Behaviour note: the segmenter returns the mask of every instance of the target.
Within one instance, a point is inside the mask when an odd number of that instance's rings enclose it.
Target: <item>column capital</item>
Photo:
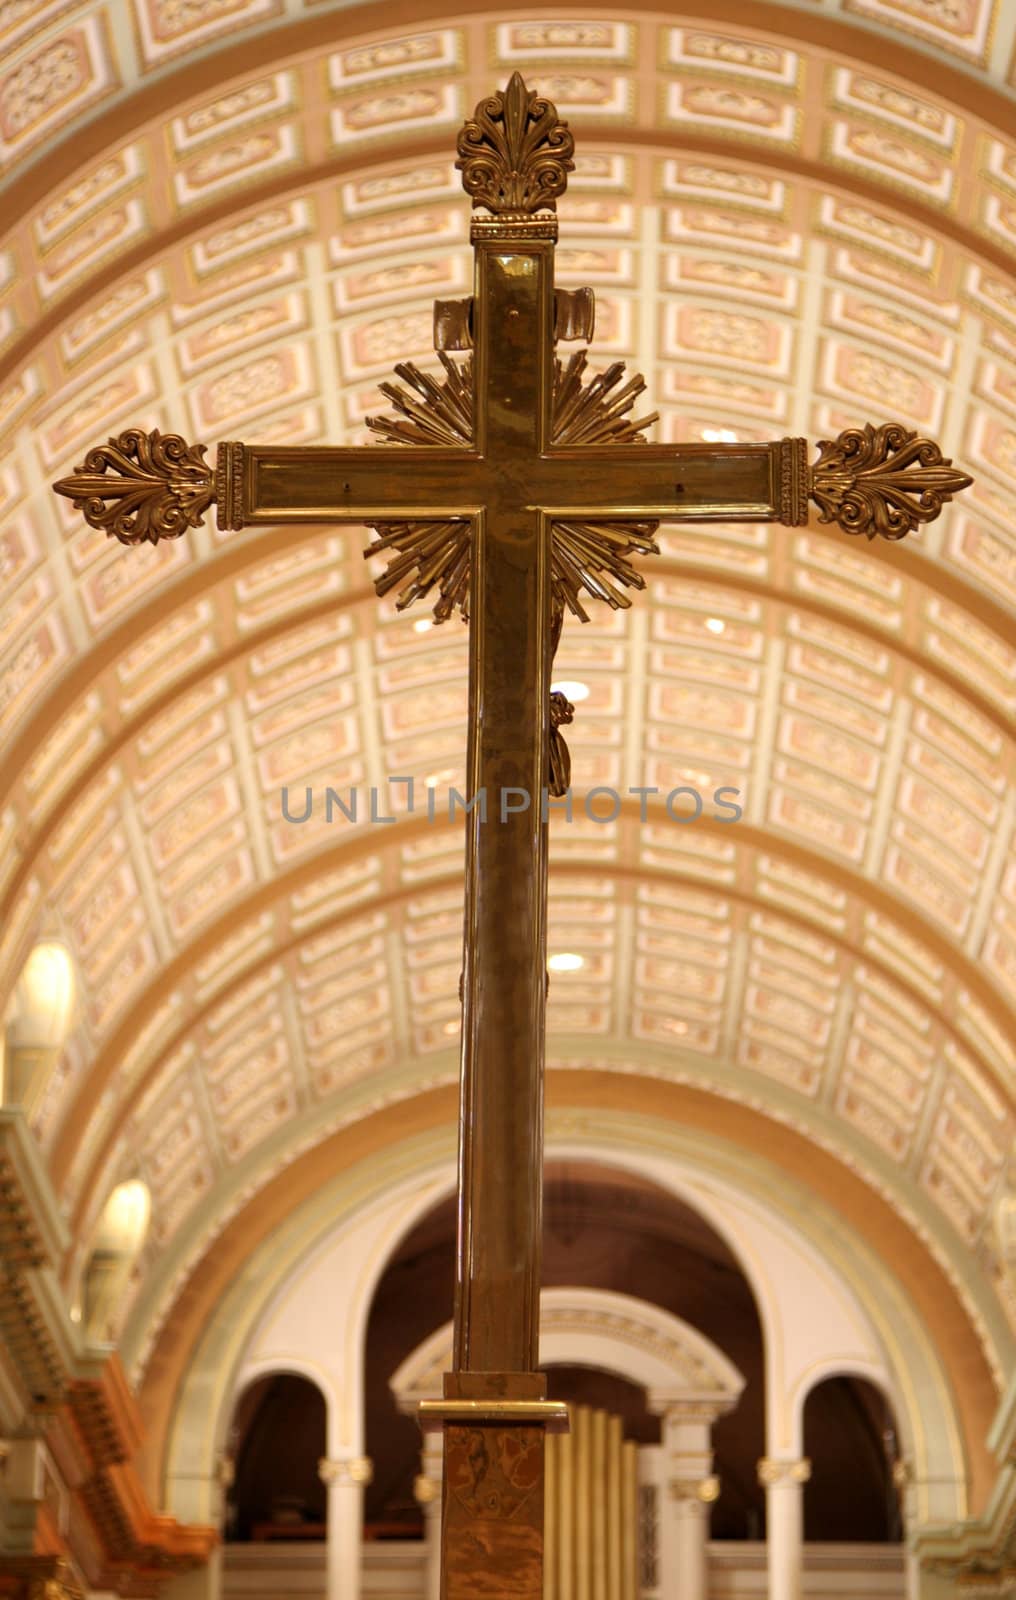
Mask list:
[[[811,1479],[812,1462],[806,1457],[795,1459],[772,1458],[767,1456],[760,1459],[757,1464],[758,1482],[764,1487],[795,1485],[802,1485]]]
[[[420,1505],[425,1508],[439,1499],[441,1494],[441,1485],[439,1481],[425,1473],[420,1473],[415,1477],[413,1487],[414,1500]]]
[[[712,1504],[718,1499],[720,1491],[720,1480],[715,1474],[701,1478],[695,1477],[670,1479],[668,1483],[668,1491],[671,1499],[680,1502],[698,1502],[704,1505]]]
[[[330,1487],[334,1486],[363,1488],[373,1481],[373,1464],[370,1458],[363,1456],[335,1459],[324,1457],[318,1460],[318,1474],[321,1481]]]
[[[734,1400],[728,1397],[710,1396],[681,1396],[669,1395],[664,1391],[652,1389],[646,1393],[647,1409],[651,1414],[660,1416],[665,1422],[698,1423],[711,1427],[721,1416],[733,1408]]]

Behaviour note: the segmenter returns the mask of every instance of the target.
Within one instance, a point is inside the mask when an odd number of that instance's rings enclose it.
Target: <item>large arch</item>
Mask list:
[[[797,1211],[763,1164],[719,1143],[621,1111],[562,1109],[551,1113],[548,1148],[647,1174],[701,1209],[738,1255],[758,1294],[767,1350],[767,1437],[774,1453],[786,1456],[801,1448],[794,1428],[794,1394],[819,1360],[837,1359],[873,1371],[893,1395],[921,1499],[921,1520],[964,1514],[975,1445],[955,1382],[960,1373],[944,1367],[894,1271],[886,1271],[858,1235],[841,1231],[830,1262],[823,1263],[835,1225],[823,1206]],[[316,1193],[252,1254],[249,1270],[212,1315],[161,1408],[166,1418],[175,1417],[167,1444],[165,1487],[172,1505],[182,1496],[181,1514],[208,1516],[208,1500],[189,1501],[196,1489],[215,1499],[215,1468],[231,1394],[251,1367],[291,1358],[293,1337],[314,1341],[316,1327],[345,1374],[345,1391],[329,1421],[329,1452],[356,1457],[364,1448],[355,1401],[359,1355],[374,1282],[398,1239],[449,1187],[452,1177],[452,1146],[439,1127],[408,1138],[400,1150],[347,1165],[341,1177]],[[817,1309],[828,1302],[831,1317],[813,1324],[819,1347],[788,1343],[790,1320],[779,1304],[804,1272]],[[328,1264],[342,1255],[356,1289],[350,1296]],[[157,1386],[169,1377],[156,1360],[149,1402],[158,1404]],[[847,1347],[831,1348],[827,1328],[838,1326]],[[343,1338],[336,1346],[337,1293],[342,1296]],[[165,1436],[152,1409],[148,1414],[153,1437]],[[166,1341],[178,1348],[182,1330],[177,1326]]]

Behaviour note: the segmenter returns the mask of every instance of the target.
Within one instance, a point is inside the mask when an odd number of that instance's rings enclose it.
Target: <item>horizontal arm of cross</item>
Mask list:
[[[936,516],[946,501],[972,481],[943,457],[937,446],[896,424],[868,425],[820,443],[819,460],[808,470],[804,439],[732,445],[587,445],[556,447],[504,463],[459,446],[261,447],[228,441],[218,446],[215,469],[205,460],[205,446],[188,444],[179,436],[130,428],[89,452],[76,471],[53,486],[83,512],[88,523],[128,543],[155,542],[195,527],[214,503],[220,528],[238,529],[255,523],[441,521],[493,507],[543,511],[555,519],[777,521],[791,526],[806,523],[809,496],[818,504],[822,522],[836,521],[847,533],[896,538]]]
[[[429,521],[464,515],[494,502],[568,517],[764,520],[798,523],[806,521],[807,489],[803,439],[744,445],[588,446],[552,450],[508,466],[496,466],[470,450],[372,447],[336,449],[237,446],[236,525],[298,521]]]

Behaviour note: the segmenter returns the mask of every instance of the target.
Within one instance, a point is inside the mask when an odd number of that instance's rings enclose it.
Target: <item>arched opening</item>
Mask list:
[[[720,1348],[747,1379],[737,1410],[717,1422],[712,1435],[722,1492],[713,1509],[713,1537],[739,1540],[759,1536],[763,1518],[763,1492],[757,1483],[756,1462],[764,1452],[764,1369],[761,1325],[751,1288],[728,1245],[693,1209],[659,1187],[620,1170],[578,1160],[547,1163],[544,1191],[543,1288],[580,1286],[613,1291],[651,1303],[691,1324]],[[365,1497],[367,1536],[423,1537],[423,1517],[413,1497],[413,1481],[419,1470],[420,1435],[413,1420],[398,1413],[388,1382],[404,1358],[448,1318],[453,1298],[456,1207],[453,1196],[431,1209],[402,1241],[377,1286],[367,1326],[365,1367],[366,1449],[374,1464],[374,1480]],[[659,1419],[648,1412],[643,1388],[589,1368],[554,1365],[547,1370],[550,1396],[606,1409],[623,1417],[625,1436],[646,1444],[659,1442]]]
[[[811,1476],[804,1489],[804,1532],[806,1542],[843,1542],[898,1543],[903,1536],[899,1495],[892,1474],[900,1452],[898,1431],[892,1407],[882,1391],[866,1379],[846,1374],[829,1377],[816,1385],[806,1397],[803,1419],[804,1453],[811,1463]]]
[[[307,1541],[324,1540],[327,1530],[327,1490],[319,1475],[319,1462],[326,1454],[327,1423],[325,1398],[316,1384],[296,1373],[281,1372],[265,1375],[249,1385],[238,1400],[228,1438],[234,1468],[226,1506],[224,1536],[228,1542]]]
[[[82,1278],[80,1305],[80,1315],[89,1338],[103,1342],[113,1342],[118,1337],[122,1296],[145,1240],[151,1212],[151,1198],[146,1183],[136,1179],[119,1184],[111,1193],[102,1212]]]

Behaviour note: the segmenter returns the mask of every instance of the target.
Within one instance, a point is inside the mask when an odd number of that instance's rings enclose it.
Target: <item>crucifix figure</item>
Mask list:
[[[548,101],[531,92],[516,73],[505,90],[481,102],[458,136],[458,164],[473,205],[474,292],[470,299],[435,306],[435,341],[444,374],[437,379],[407,364],[395,369],[404,386],[382,386],[396,413],[371,424],[390,448],[264,447],[236,442],[219,444],[215,470],[177,435],[129,429],[91,452],[76,473],[55,485],[92,523],[130,544],[182,534],[215,503],[220,528],[341,521],[373,524],[380,536],[369,552],[395,553],[377,591],[399,590],[399,608],[433,594],[439,622],[458,611],[470,624],[467,828],[454,1364],[442,1399],[425,1406],[424,1424],[444,1429],[443,1600],[542,1596],[544,1432],[566,1424],[565,1407],[549,1402],[538,1365],[546,971],[547,795],[568,787],[567,755],[559,730],[573,709],[549,688],[552,657],[566,609],[585,620],[585,602],[628,605],[625,588],[645,586],[628,557],[651,552],[660,519],[807,522],[809,497],[847,532],[895,539],[934,516],[970,479],[943,459],[937,446],[895,423],[857,429],[820,444],[818,461],[809,469],[806,441],[651,446],[629,413],[644,384],[616,365],[587,380],[584,349],[565,363],[555,357],[555,341],[593,334],[593,292],[564,293],[554,286],[555,206],[572,167],[573,138]]]

